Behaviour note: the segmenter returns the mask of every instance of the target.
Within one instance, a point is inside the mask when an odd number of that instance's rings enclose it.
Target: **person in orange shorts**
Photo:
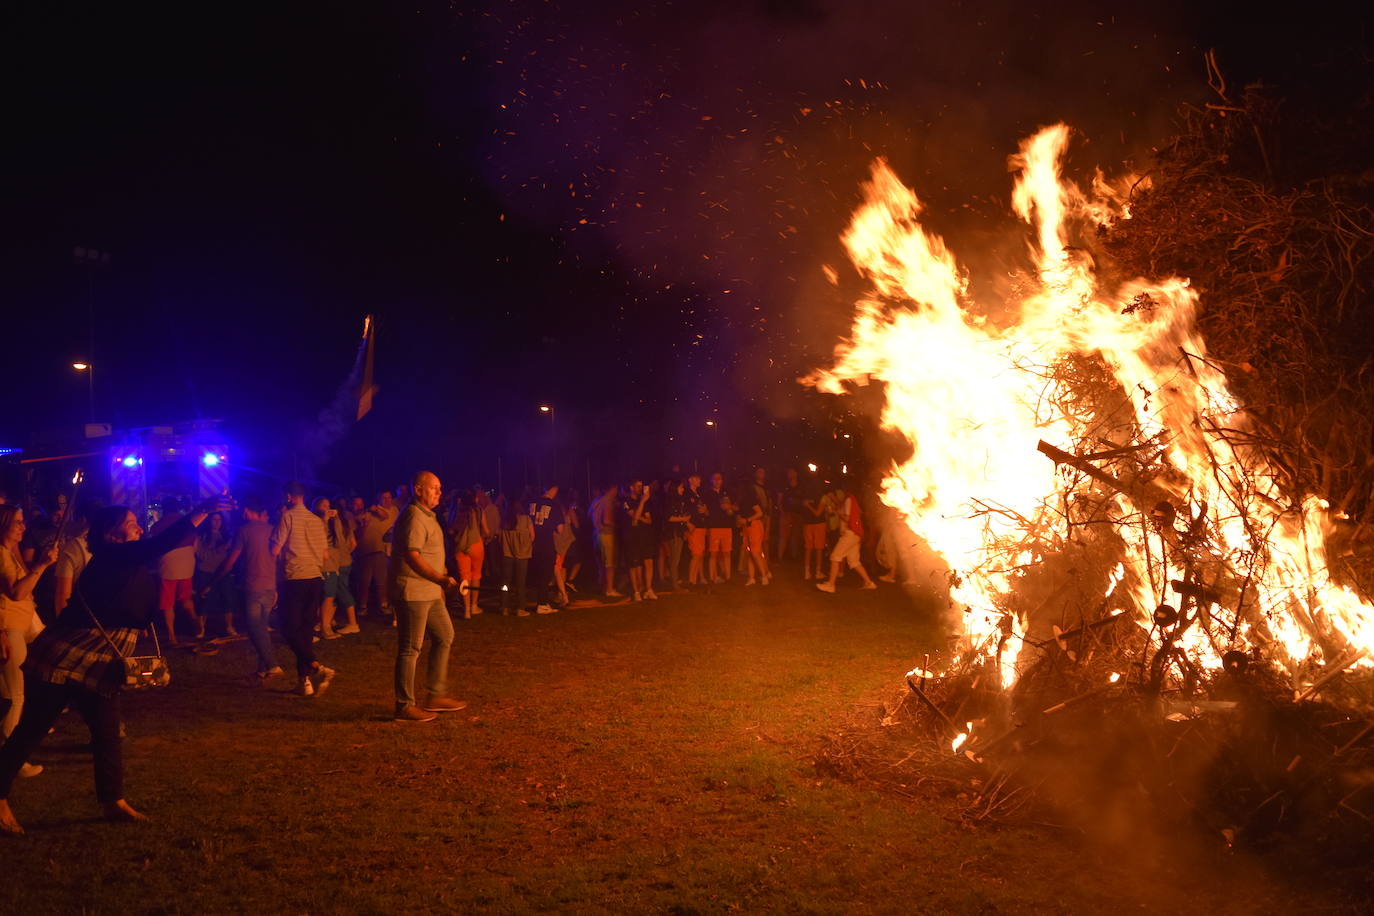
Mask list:
[[[460,581],[469,587],[460,593],[465,620],[482,613],[478,600],[485,555],[485,543],[492,534],[487,525],[487,516],[477,504],[475,495],[469,492],[461,494],[455,505],[450,527],[455,559]]]
[[[723,489],[724,479],[722,472],[714,472],[710,479],[710,485],[701,494],[706,510],[707,544],[709,581],[719,585],[731,579],[732,536],[735,512],[733,503]]]
[[[766,540],[766,502],[758,496],[762,487],[757,487],[751,482],[746,482],[741,489],[738,516],[741,526],[742,548],[747,564],[745,586],[751,586],[758,582],[765,586],[769,584],[771,577],[764,547]]]

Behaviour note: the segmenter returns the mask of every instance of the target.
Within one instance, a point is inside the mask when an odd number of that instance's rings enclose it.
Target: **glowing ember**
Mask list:
[[[1209,589],[1224,598],[1197,598],[1198,625],[1183,631],[1176,644],[1206,669],[1217,669],[1227,650],[1256,648],[1294,673],[1307,661],[1332,661],[1354,649],[1374,649],[1374,609],[1327,573],[1324,539],[1329,517],[1324,500],[1282,493],[1276,469],[1243,438],[1250,422],[1194,327],[1197,295],[1185,279],[1133,280],[1111,289],[1096,276],[1091,258],[1072,243],[1083,231],[1129,217],[1120,187],[1097,174],[1088,193],[1060,174],[1070,130],[1063,124],[1046,128],[1024,141],[1011,163],[1017,173],[1011,206],[1030,229],[1033,267],[999,326],[967,298],[968,276],[943,241],[920,226],[921,203],[881,159],[874,163],[863,201],[841,239],[870,292],[858,301],[850,338],[837,347],[835,365],[802,380],[828,393],[844,394],[847,385],[885,384],[881,426],[906,437],[914,453],[889,469],[880,495],[951,567],[951,598],[964,609],[959,657],[991,661],[1006,686],[1015,680],[1027,625],[1012,596],[1026,571],[1063,547],[1063,507],[1079,496],[1105,492],[1092,475],[1066,473],[1035,452],[1041,440],[1071,455],[1095,452],[1110,421],[1120,450],[1153,449],[1167,473],[1147,482],[1161,496],[1152,514],[1122,492],[1109,493],[1118,533],[1114,567],[1102,583],[1106,614],[1128,612],[1158,639],[1151,616],[1173,582],[1206,570]],[[1118,410],[1108,419],[1076,386],[1072,367],[1087,364],[1114,386]],[[1176,524],[1207,535],[1204,557],[1161,546],[1169,535],[1178,543]],[[1215,615],[1234,622],[1213,626]]]

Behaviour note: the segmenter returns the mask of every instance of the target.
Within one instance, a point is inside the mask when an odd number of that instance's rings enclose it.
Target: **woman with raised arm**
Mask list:
[[[75,585],[74,595],[52,626],[43,631],[30,647],[25,670],[26,702],[17,727],[0,751],[0,833],[23,834],[8,803],[9,792],[23,763],[35,751],[64,708],[69,706],[81,715],[91,732],[97,798],[107,819],[118,821],[147,820],[124,799],[120,730],[119,695],[125,678],[122,658],[133,654],[140,631],[148,628],[158,608],[159,582],[149,566],[168,551],[195,544],[197,528],[211,512],[231,508],[218,496],[200,505],[193,512],[147,540],[132,511],[122,506],[106,507],[93,514],[88,536],[92,558]]]

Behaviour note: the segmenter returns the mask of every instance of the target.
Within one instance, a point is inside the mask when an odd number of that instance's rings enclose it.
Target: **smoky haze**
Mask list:
[[[886,156],[926,204],[929,227],[945,236],[976,276],[1002,270],[1024,250],[1020,235],[1009,235],[1007,158],[1020,138],[1043,124],[1064,119],[1081,130],[1075,165],[1112,167],[1149,149],[1182,99],[1198,94],[1203,61],[1178,8],[1167,4],[1127,18],[1106,16],[1098,3],[994,10],[957,3],[914,4],[773,2],[750,4],[649,4],[616,12],[588,10],[582,4],[493,6],[479,21],[491,50],[489,96],[500,112],[481,165],[516,217],[562,234],[567,260],[626,275],[613,317],[629,323],[648,312],[677,311],[681,325],[665,342],[673,389],[683,397],[712,398],[723,380],[712,368],[728,365],[730,383],[780,417],[812,409],[794,379],[822,362],[848,328],[851,301],[823,280],[820,266],[844,263],[837,241],[874,156]]]

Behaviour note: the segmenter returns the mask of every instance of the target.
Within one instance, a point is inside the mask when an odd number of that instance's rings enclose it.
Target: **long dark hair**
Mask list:
[[[6,536],[15,519],[20,511],[21,507],[13,504],[0,504],[0,538]]]
[[[510,531],[518,530],[518,522],[520,517],[525,514],[523,500],[507,498],[505,505],[502,509],[502,529]]]
[[[107,544],[108,535],[122,525],[125,519],[132,511],[126,506],[109,506],[96,510],[91,517],[90,530],[88,536],[88,546],[93,554]]]
[[[449,529],[455,535],[460,535],[471,524],[477,522],[476,514],[478,510],[476,500],[476,494],[470,490],[463,490],[457,492],[454,496],[449,517]]]
[[[215,512],[210,514],[198,528],[197,534],[198,542],[210,548],[218,547],[229,540],[228,519],[222,512]],[[219,531],[215,532],[212,526],[213,516],[220,516],[221,524]]]

